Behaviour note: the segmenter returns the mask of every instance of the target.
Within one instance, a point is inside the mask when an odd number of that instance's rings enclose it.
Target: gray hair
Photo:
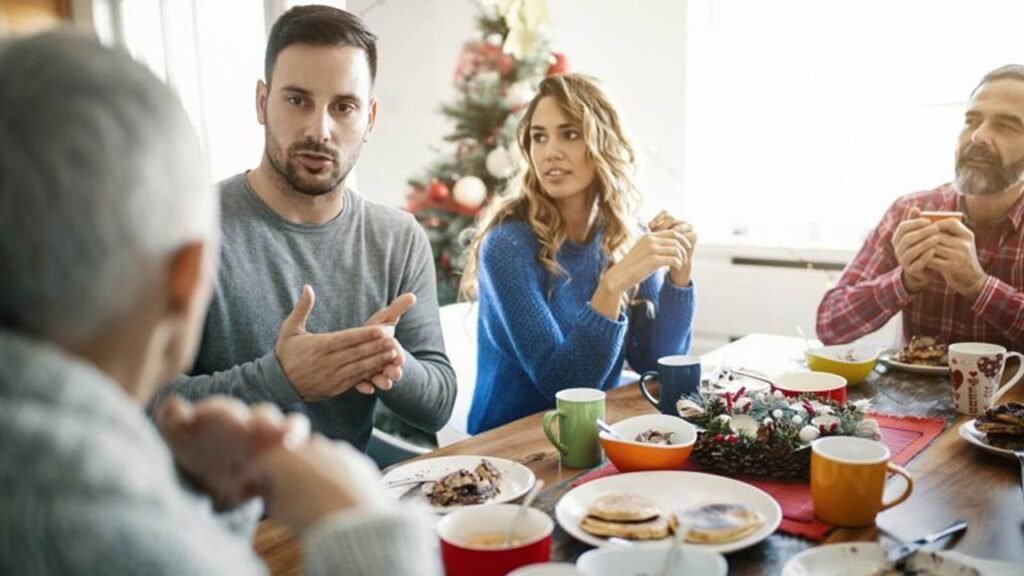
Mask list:
[[[1008,64],[992,70],[985,75],[974,88],[971,93],[972,98],[981,87],[993,81],[1004,79],[1011,79],[1019,81],[1024,81],[1024,65],[1018,64]]]
[[[147,69],[122,52],[101,46],[95,39],[62,30],[13,41],[0,41],[0,326],[67,343],[83,342],[130,310],[159,282],[172,252],[190,242],[215,238],[218,224],[218,204],[194,130],[174,93]]]

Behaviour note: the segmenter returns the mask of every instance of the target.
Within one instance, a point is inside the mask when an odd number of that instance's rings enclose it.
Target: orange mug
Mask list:
[[[815,516],[833,525],[848,527],[861,527],[873,524],[878,513],[903,502],[910,496],[913,488],[913,478],[905,469],[890,462],[890,451],[885,445],[869,439],[846,436],[833,436],[815,440],[811,448],[811,488]],[[891,502],[882,502],[887,475],[890,471],[904,477],[907,485],[903,493]]]

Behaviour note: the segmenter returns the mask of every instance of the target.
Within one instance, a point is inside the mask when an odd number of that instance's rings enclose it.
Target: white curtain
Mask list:
[[[213,177],[219,180],[257,165],[262,152],[263,142],[262,128],[257,122],[255,112],[255,90],[257,81],[263,77],[263,62],[267,30],[281,13],[294,5],[312,3],[286,0],[93,0],[91,8],[94,29],[104,41],[125,46],[134,57],[147,65],[177,91],[206,147]],[[345,1],[319,2],[344,8]]]

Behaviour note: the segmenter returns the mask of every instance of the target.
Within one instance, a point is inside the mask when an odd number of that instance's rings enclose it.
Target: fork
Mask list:
[[[1021,467],[1021,484],[1022,496],[1024,496],[1024,450],[1016,450],[1012,450],[1018,459]]]

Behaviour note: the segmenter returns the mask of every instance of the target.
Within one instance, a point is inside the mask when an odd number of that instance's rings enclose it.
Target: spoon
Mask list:
[[[800,325],[795,326],[796,331],[803,340],[805,344],[806,350],[811,351],[813,346],[810,345],[810,341],[801,327]]]
[[[623,440],[625,439],[622,435],[617,432],[606,422],[602,419],[598,418],[596,422],[597,427],[602,431],[605,432],[615,439]]]
[[[513,535],[518,524],[544,485],[544,481],[540,479],[536,479],[535,483],[523,501],[516,513],[506,533],[503,546],[507,548],[510,547]]]
[[[682,546],[693,522],[692,519],[680,518],[677,516],[679,523],[673,537],[672,543],[666,555],[660,574],[662,576],[671,576],[673,567],[677,563],[677,559],[682,553]]]

